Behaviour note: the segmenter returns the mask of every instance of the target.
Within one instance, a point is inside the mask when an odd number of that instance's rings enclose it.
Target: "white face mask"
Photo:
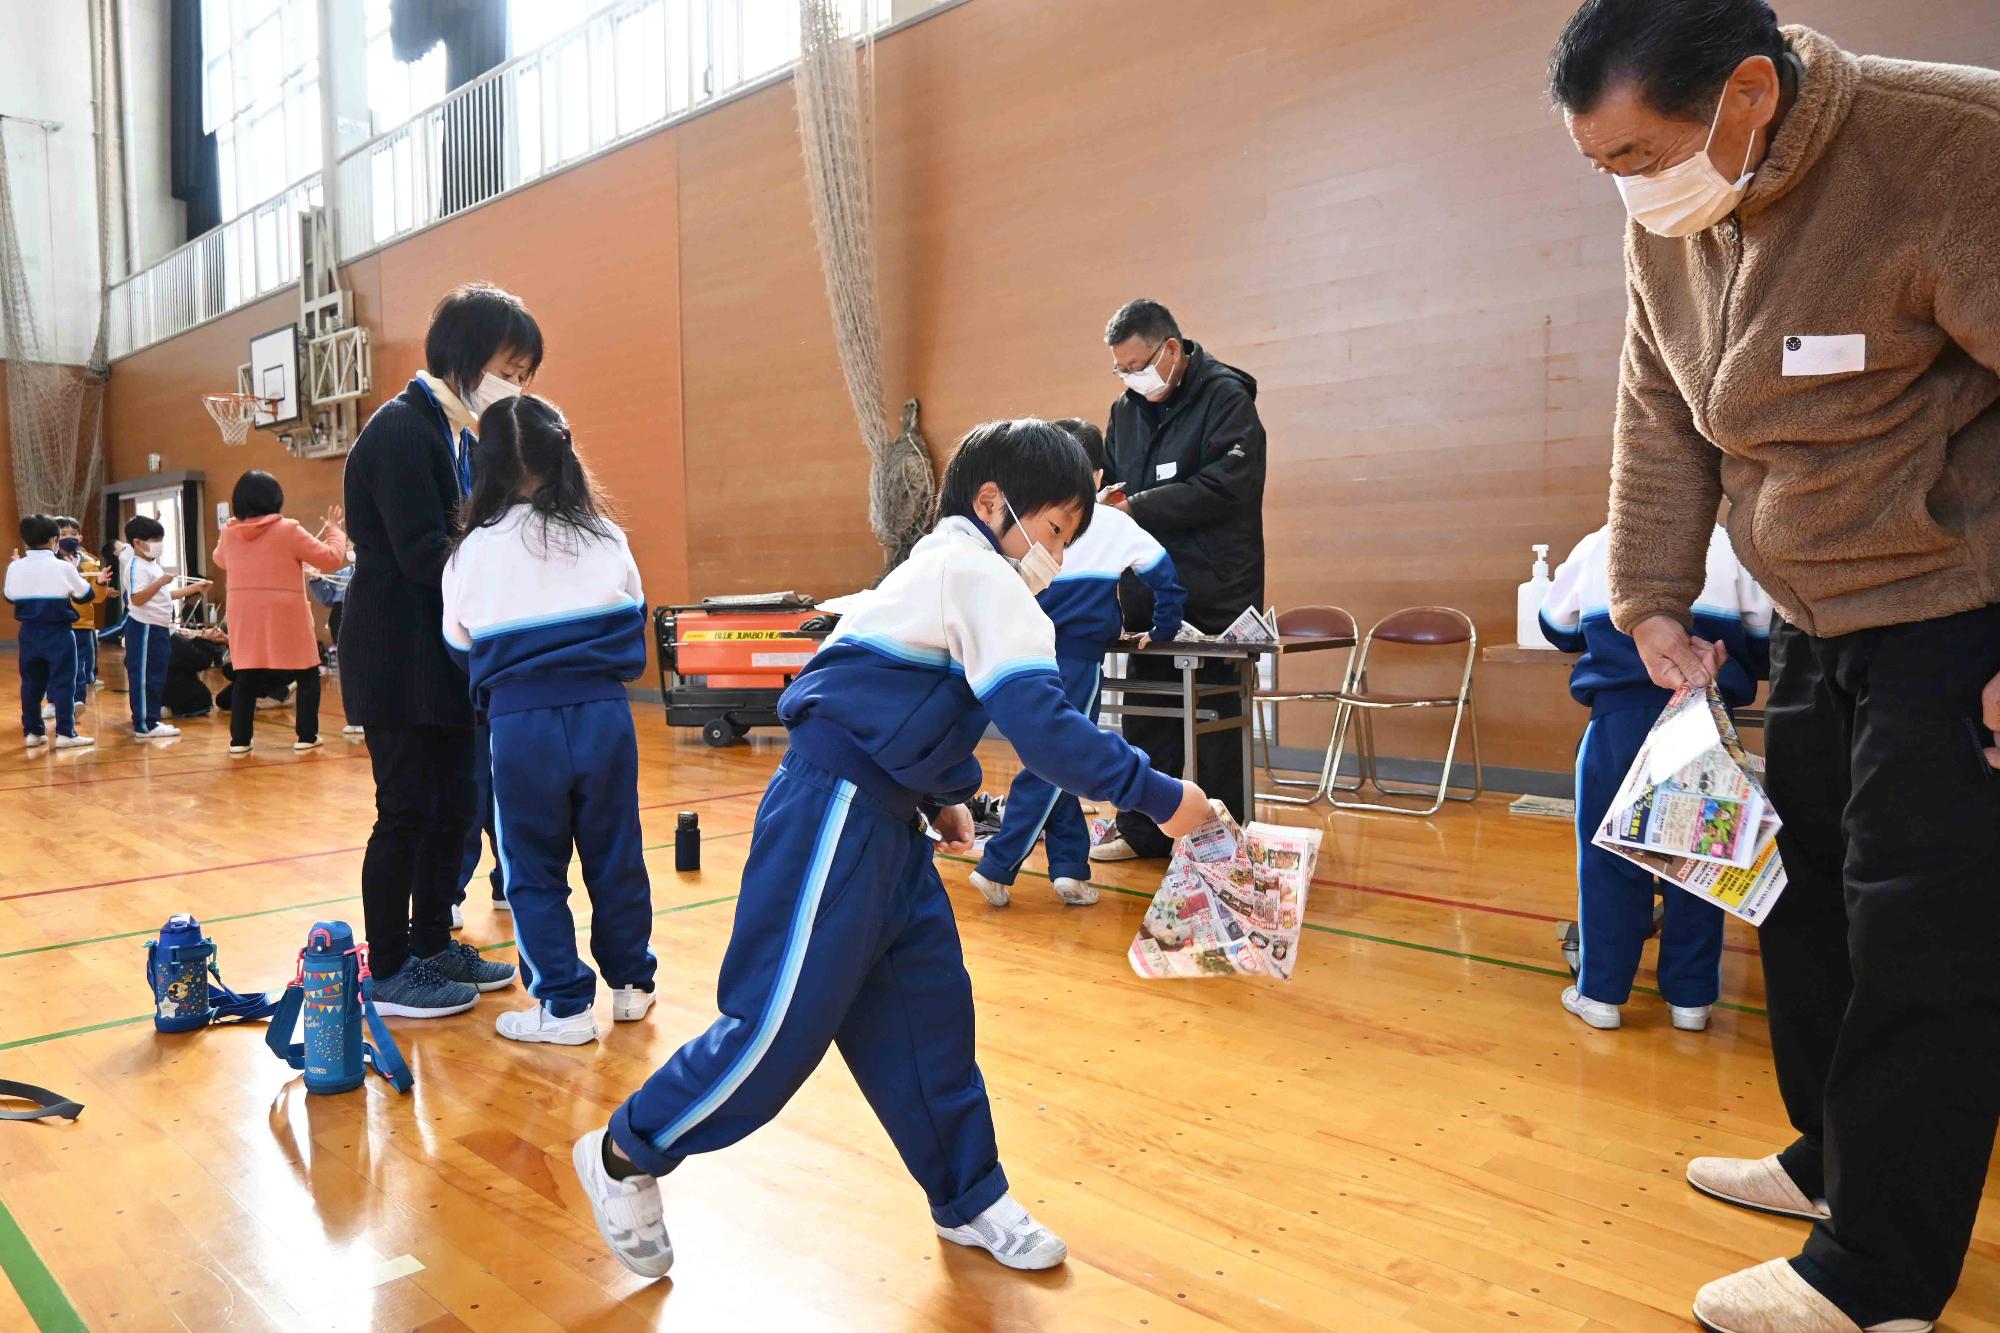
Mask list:
[[[520,387],[488,371],[483,377],[479,385],[462,399],[475,418],[482,416],[485,410],[497,402],[519,396],[521,392]]]
[[[1713,226],[1735,209],[1753,174],[1748,168],[1756,137],[1754,131],[1747,145],[1739,177],[1733,184],[1719,174],[1708,156],[1727,91],[1719,101],[1703,149],[1677,165],[1647,176],[1621,176],[1614,179],[1630,217],[1651,233],[1666,237],[1687,237]]]
[[[1062,568],[1061,560],[1038,542],[1030,538],[1029,549],[1020,560],[1010,559],[1031,594],[1038,595],[1052,583]],[[1025,530],[1018,515],[1002,497],[1016,526]]]
[[[150,541],[136,541],[131,544],[136,553],[142,558],[148,560],[154,559],[158,552],[158,544]]]
[[[1166,391],[1168,384],[1155,367],[1155,363],[1164,347],[1164,341],[1160,349],[1156,349],[1154,356],[1141,370],[1134,372],[1117,372],[1127,389],[1149,399]]]

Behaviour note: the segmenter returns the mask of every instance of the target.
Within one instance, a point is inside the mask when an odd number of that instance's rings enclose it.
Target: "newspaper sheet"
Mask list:
[[[1768,914],[1787,882],[1775,841],[1781,822],[1763,790],[1763,759],[1745,750],[1715,690],[1683,691],[1673,697],[1650,732],[1593,840],[1597,845],[1757,926]]]
[[[1217,817],[1177,842],[1166,877],[1127,953],[1136,974],[1148,978],[1254,975],[1290,980],[1295,966],[1304,911],[1322,836],[1319,829],[1253,823],[1243,830],[1223,811]]]
[[[1176,637],[1176,641],[1255,644],[1276,643],[1279,637],[1272,619],[1254,607],[1247,607],[1228,627],[1214,635],[1206,634],[1190,625],[1183,624]]]

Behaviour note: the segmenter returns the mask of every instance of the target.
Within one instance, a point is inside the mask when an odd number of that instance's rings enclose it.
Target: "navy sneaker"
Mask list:
[[[484,959],[474,947],[455,940],[441,953],[428,959],[447,980],[471,985],[481,992],[489,992],[507,987],[516,975],[515,965]]]
[[[384,1015],[414,1018],[437,1018],[468,1011],[477,1003],[478,992],[472,985],[449,980],[432,959],[410,958],[393,976],[374,978],[372,990],[377,1010]]]

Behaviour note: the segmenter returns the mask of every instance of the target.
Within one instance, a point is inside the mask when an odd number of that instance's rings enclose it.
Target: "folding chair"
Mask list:
[[[1270,705],[1274,724],[1279,705],[1286,703],[1336,704],[1336,715],[1317,779],[1280,778],[1271,761],[1272,739],[1269,730],[1259,729],[1263,755],[1261,767],[1272,788],[1305,789],[1305,795],[1263,791],[1255,794],[1258,801],[1307,807],[1328,796],[1332,790],[1351,791],[1360,789],[1360,779],[1348,785],[1337,782],[1333,766],[1335,746],[1348,717],[1348,708],[1340,703],[1340,693],[1353,688],[1354,641],[1359,636],[1355,620],[1347,610],[1327,605],[1307,605],[1278,613],[1276,627],[1281,637],[1349,639],[1350,644],[1340,680],[1333,691],[1284,692],[1281,681],[1273,681],[1279,688],[1254,694],[1256,706]],[[1274,674],[1281,670],[1282,657],[1274,658]]]
[[[1461,611],[1441,607],[1417,607],[1398,611],[1377,622],[1362,642],[1351,666],[1352,685],[1337,697],[1349,726],[1357,716],[1365,723],[1374,713],[1449,708],[1453,711],[1451,730],[1436,791],[1423,785],[1387,783],[1377,774],[1375,756],[1365,734],[1362,761],[1362,785],[1372,785],[1381,796],[1428,798],[1431,804],[1422,808],[1377,802],[1331,800],[1336,809],[1377,811],[1423,817],[1437,813],[1446,800],[1471,802],[1483,794],[1483,774],[1472,686],[1478,652],[1476,627]],[[1422,649],[1448,649],[1464,646],[1464,660],[1456,692],[1448,695],[1395,694],[1378,690],[1368,684],[1369,660],[1376,641]],[[1460,732],[1469,721],[1473,762],[1473,785],[1470,792],[1455,794],[1450,791],[1451,768]],[[1347,727],[1338,728],[1326,771],[1336,774],[1345,746]]]

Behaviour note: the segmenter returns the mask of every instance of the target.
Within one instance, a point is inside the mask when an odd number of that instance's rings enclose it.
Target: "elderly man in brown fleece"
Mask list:
[[[2000,722],[2000,73],[1856,55],[1806,27],[1779,28],[1765,0],[1587,0],[1551,56],[1551,89],[1580,151],[1617,186],[1631,217],[1625,248],[1629,301],[1616,421],[1611,503],[1613,613],[1663,687],[1707,682],[1721,651],[1687,633],[1712,517],[1726,494],[1733,547],[1779,606],[1767,724],[1769,780],[1791,883],[1760,934],[1778,1086],[1799,1139],[1763,1160],[1703,1158],[1688,1165],[1690,1184],[1722,1202],[1812,1222],[1802,1253],[1711,1282],[1695,1298],[1696,1320],[1723,1333],[1928,1330],[1957,1285],[2000,1116],[2000,775],[1992,731]]]

